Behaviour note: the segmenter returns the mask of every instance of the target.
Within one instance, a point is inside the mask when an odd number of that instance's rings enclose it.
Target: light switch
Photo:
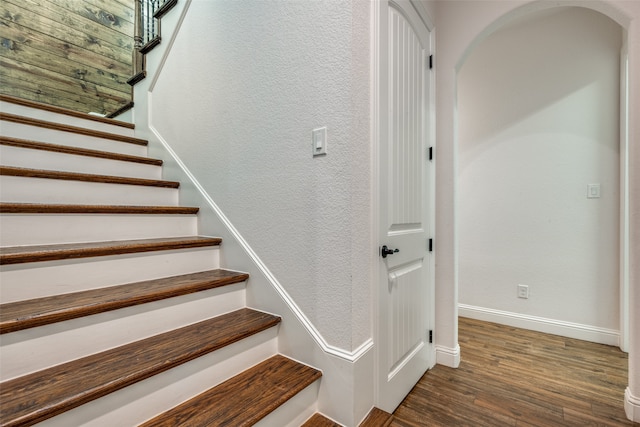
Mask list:
[[[327,153],[326,149],[327,145],[327,130],[326,126],[321,128],[317,128],[312,131],[312,144],[313,156],[326,155]]]
[[[587,198],[600,198],[600,184],[588,184]]]

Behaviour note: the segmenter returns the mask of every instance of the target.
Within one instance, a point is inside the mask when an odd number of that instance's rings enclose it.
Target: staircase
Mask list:
[[[132,125],[2,96],[0,100],[0,287],[0,426],[27,426],[39,423],[49,426],[284,426],[338,426],[314,412],[321,372],[277,353],[280,317],[245,307],[247,274],[220,267],[219,254],[224,244],[218,237],[198,236],[198,207],[179,207],[179,182],[162,180],[162,161],[146,157],[147,142],[135,137]]]

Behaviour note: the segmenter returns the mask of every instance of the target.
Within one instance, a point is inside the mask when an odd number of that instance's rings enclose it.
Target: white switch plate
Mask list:
[[[600,184],[588,184],[587,198],[600,198]]]
[[[327,153],[327,130],[326,126],[321,128],[317,128],[312,131],[312,144],[313,156],[326,155]]]

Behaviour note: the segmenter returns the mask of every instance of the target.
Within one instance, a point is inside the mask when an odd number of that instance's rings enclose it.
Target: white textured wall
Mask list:
[[[469,56],[458,74],[459,303],[614,330],[619,330],[619,69],[622,32],[619,25],[600,13],[584,8],[557,8],[530,15],[524,20],[504,27],[483,40]],[[601,184],[601,199],[587,199],[587,184]],[[517,298],[516,284],[527,284],[530,290],[530,299]]]
[[[370,337],[370,265],[371,260],[370,211],[369,64],[369,5],[368,1],[224,0],[194,0],[150,96],[151,125],[169,144],[330,345],[351,351]],[[325,125],[328,130],[328,156],[311,158],[311,130]],[[226,266],[233,269],[233,259]]]

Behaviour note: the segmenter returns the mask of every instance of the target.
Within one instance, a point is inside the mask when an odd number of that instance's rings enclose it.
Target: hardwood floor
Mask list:
[[[623,406],[624,390],[627,384],[627,355],[615,347],[597,344],[464,318],[460,318],[459,332],[462,360],[458,370],[438,365],[424,376],[393,414],[392,427],[424,426],[639,426],[625,418]]]

